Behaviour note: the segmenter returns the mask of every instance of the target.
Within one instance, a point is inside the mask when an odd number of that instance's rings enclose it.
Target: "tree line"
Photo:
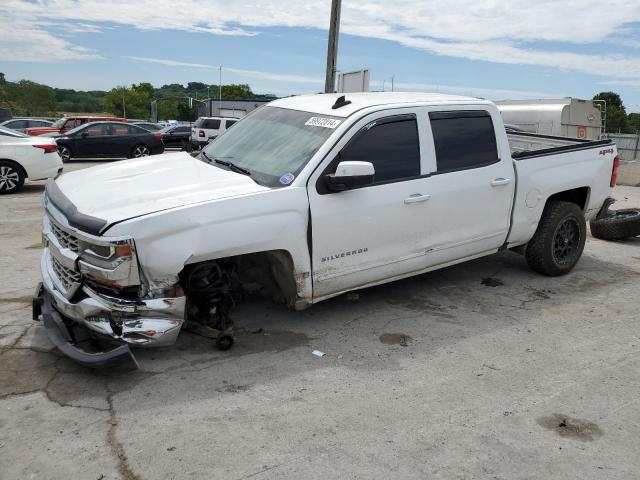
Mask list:
[[[156,88],[150,83],[142,83],[115,87],[108,91],[93,90],[87,91],[54,88],[27,80],[12,82],[6,80],[4,74],[0,72],[0,108],[9,108],[15,116],[34,116],[55,117],[65,113],[103,113],[129,118],[146,119],[150,117],[151,102],[157,99],[158,120],[173,119],[192,122],[197,116],[197,101],[189,106],[187,96],[201,101],[208,98],[219,99],[220,90],[218,85],[199,82],[190,82],[185,85],[175,83]],[[606,131],[612,133],[640,133],[640,113],[627,113],[620,95],[614,92],[600,92],[592,98],[596,100],[606,100]],[[248,84],[230,84],[221,86],[222,99],[271,99],[275,97],[254,94]]]
[[[601,92],[593,97],[593,100],[604,100],[606,103],[606,131],[609,133],[640,133],[640,113],[631,113],[627,114],[626,109],[619,94],[612,92]]]
[[[150,117],[151,101],[158,100],[158,120],[169,119],[189,121],[197,118],[197,102],[193,102],[190,108],[187,98],[191,97],[198,100],[209,98],[218,99],[220,91],[219,85],[210,85],[200,82],[190,82],[186,85],[174,83],[157,88],[147,82],[125,86],[119,86],[107,91],[82,91],[54,88],[27,80],[12,82],[6,80],[4,74],[0,72],[0,108],[9,108],[14,116],[55,117],[67,113],[101,113],[146,120]],[[228,84],[221,87],[222,99],[237,99],[274,98],[269,96],[254,94],[248,84]]]

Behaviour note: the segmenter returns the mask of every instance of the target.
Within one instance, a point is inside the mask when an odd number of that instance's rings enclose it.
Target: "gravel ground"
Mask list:
[[[40,324],[31,320],[30,297],[40,277],[39,268],[42,182],[27,185],[22,193],[0,198],[0,448],[0,479],[300,479],[354,478],[453,479],[636,479],[640,470],[640,325],[637,312],[640,293],[640,239],[612,243],[589,238],[582,261],[569,276],[547,279],[528,270],[522,256],[509,252],[327,301],[299,313],[255,300],[241,306],[233,315],[241,331],[232,350],[220,353],[209,340],[183,331],[175,347],[137,353],[142,369],[123,375],[99,373],[79,367],[52,349]],[[640,206],[640,188],[617,187],[618,206]],[[67,164],[67,170],[92,166],[96,161]],[[327,353],[322,359],[311,354],[315,348]]]

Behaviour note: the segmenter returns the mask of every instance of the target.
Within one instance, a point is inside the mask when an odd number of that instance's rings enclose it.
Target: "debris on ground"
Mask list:
[[[407,347],[412,340],[411,336],[401,333],[385,333],[379,336],[379,340],[383,343],[389,345],[398,345]]]
[[[488,277],[482,279],[481,284],[486,286],[493,287],[504,286],[504,282],[501,280],[496,278]]]
[[[312,350],[312,354],[319,357],[323,357],[327,354],[318,350],[314,350],[313,352]]]

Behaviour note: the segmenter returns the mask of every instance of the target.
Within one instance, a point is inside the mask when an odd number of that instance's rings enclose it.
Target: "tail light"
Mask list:
[[[205,133],[204,130],[199,130],[198,136],[201,137],[205,137]]]
[[[613,165],[612,170],[610,182],[610,187],[615,187],[617,182],[618,172],[620,164],[620,157],[616,156],[613,161]]]
[[[163,140],[163,134],[161,133],[154,133],[153,136],[158,139],[161,140]]]
[[[39,148],[43,149],[45,154],[48,153],[53,153],[57,151],[57,145],[55,144],[42,144],[40,145],[33,145],[34,148]]]

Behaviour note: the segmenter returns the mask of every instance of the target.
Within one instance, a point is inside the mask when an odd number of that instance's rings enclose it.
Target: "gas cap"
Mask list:
[[[536,207],[542,198],[541,192],[537,189],[532,189],[527,193],[525,202],[527,207],[532,208]]]

